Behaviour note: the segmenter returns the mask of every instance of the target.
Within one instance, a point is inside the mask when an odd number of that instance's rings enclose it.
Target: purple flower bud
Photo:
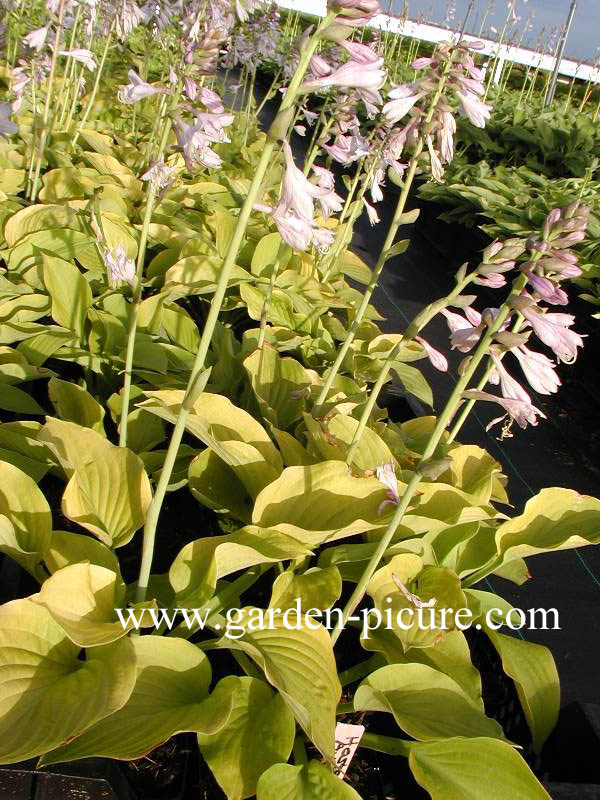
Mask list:
[[[561,210],[555,207],[548,215],[545,221],[543,229],[543,233],[544,239],[548,239],[551,232],[556,223],[561,219]]]

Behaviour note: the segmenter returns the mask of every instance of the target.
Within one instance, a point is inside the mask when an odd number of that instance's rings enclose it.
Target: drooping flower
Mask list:
[[[351,88],[377,90],[382,87],[386,79],[386,70],[381,68],[383,64],[383,57],[365,64],[350,60],[325,76],[302,84],[299,90],[305,92],[332,86],[344,88]]]
[[[299,216],[311,221],[314,214],[314,200],[323,198],[331,191],[317,186],[309,181],[295,164],[289,143],[284,140],[283,149],[286,167],[283,179],[280,203],[285,211],[292,210]]]
[[[198,98],[211,113],[216,114],[220,114],[224,113],[224,107],[220,97],[216,92],[205,87],[201,87],[198,91]]]
[[[498,403],[507,412],[502,416],[493,420],[485,427],[487,431],[494,425],[501,421],[508,415],[511,419],[515,420],[520,427],[524,429],[529,424],[536,426],[538,423],[538,416],[545,419],[546,415],[541,410],[529,403],[523,400],[501,397],[482,391],[471,389],[463,392],[462,395],[464,399],[480,400]]]
[[[522,270],[527,277],[529,283],[536,295],[552,305],[566,305],[568,302],[568,296],[565,291],[560,288],[555,282],[543,276],[536,275],[533,271]]]
[[[339,163],[346,165],[358,160],[369,153],[369,149],[367,141],[360,133],[358,129],[355,129],[350,136],[340,134],[335,137],[333,144],[323,144],[322,147],[333,159]]]
[[[341,211],[343,207],[343,200],[335,191],[335,182],[333,174],[328,169],[315,165],[313,167],[313,173],[316,178],[316,185],[321,189],[326,192],[324,195],[316,197],[321,209],[322,216],[326,220],[334,213]]]
[[[81,48],[70,50],[65,50],[59,51],[59,54],[66,57],[70,57],[82,64],[90,71],[94,72],[97,66],[93,54],[89,49]]]
[[[491,348],[490,356],[494,364],[494,371],[490,377],[489,382],[493,384],[500,383],[501,390],[503,398],[518,400],[531,404],[531,399],[529,395],[516,379],[513,378],[504,366],[497,352]]]
[[[484,128],[487,120],[490,118],[492,107],[479,99],[476,95],[471,92],[466,92],[457,91],[456,94],[460,101],[460,113],[467,117],[474,126],[480,128]]]
[[[363,196],[363,203],[365,208],[367,212],[368,218],[371,225],[372,226],[378,223],[380,219],[375,208],[368,203]]]
[[[128,72],[128,76],[130,83],[118,91],[118,97],[119,101],[128,104],[132,104],[137,102],[142,99],[161,93],[168,94],[169,92],[166,88],[158,87],[152,85],[142,80],[132,68]]]
[[[528,382],[533,389],[540,394],[549,394],[557,392],[560,385],[561,381],[555,370],[555,366],[551,359],[541,353],[528,349],[525,345],[521,345],[511,351],[517,358],[525,376]]]
[[[443,308],[441,312],[445,317],[451,332],[451,344],[453,349],[457,349],[461,352],[468,353],[478,342],[485,326],[480,315],[475,309],[469,308],[464,310],[468,317],[466,318],[461,315]]]
[[[403,118],[415,104],[420,99],[424,96],[424,92],[418,92],[412,84],[405,84],[392,89],[388,94],[388,98],[392,98],[383,107],[383,113],[386,120],[389,124],[394,124]]]
[[[109,285],[115,289],[121,281],[125,282],[133,286],[136,280],[136,266],[134,260],[128,257],[123,247],[120,244],[112,251],[105,247],[104,254],[104,258],[108,274]]]
[[[150,181],[153,187],[154,192],[157,193],[169,187],[173,181],[173,174],[176,168],[167,166],[162,159],[159,161],[152,163],[149,169],[141,176],[141,180]]]
[[[448,361],[445,356],[422,337],[417,335],[415,339],[423,348],[429,360],[434,367],[440,371],[448,371]]]
[[[513,299],[511,303],[531,325],[537,337],[552,350],[560,361],[567,363],[571,363],[577,359],[577,348],[583,346],[583,339],[581,335],[570,329],[576,320],[573,315],[562,313],[544,313],[531,298],[522,296]]]
[[[395,473],[395,468],[393,462],[388,462],[376,468],[377,479],[387,488],[387,498],[378,506],[378,514],[381,514],[386,505],[398,505],[400,499],[399,495],[397,479]]]
[[[45,26],[32,31],[23,38],[23,43],[29,48],[37,52],[39,52],[45,44],[49,28],[49,24]]]

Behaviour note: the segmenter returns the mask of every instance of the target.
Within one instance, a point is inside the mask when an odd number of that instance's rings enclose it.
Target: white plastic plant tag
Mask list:
[[[354,755],[358,747],[365,729],[364,725],[358,725],[343,723],[339,722],[336,726],[335,731],[335,761],[333,773],[341,779],[343,779]]]

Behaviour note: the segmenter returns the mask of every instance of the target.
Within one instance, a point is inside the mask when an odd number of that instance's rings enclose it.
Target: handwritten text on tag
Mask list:
[[[337,776],[343,779],[354,755],[358,747],[362,736],[365,730],[365,726],[343,723],[339,722],[336,726],[335,733],[335,763],[333,773]]]

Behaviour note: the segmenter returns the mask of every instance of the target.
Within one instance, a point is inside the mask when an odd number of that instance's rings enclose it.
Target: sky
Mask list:
[[[551,28],[564,26],[572,0],[516,0],[515,13],[522,19],[510,30],[517,42],[528,18],[534,13],[530,28],[522,40],[523,46],[535,48],[543,27],[542,41],[549,39]],[[565,57],[593,62],[600,54],[600,0],[578,0],[577,8],[565,50]],[[507,16],[507,0],[476,0],[467,28],[469,32],[478,33],[488,6],[492,2],[494,7],[486,20],[483,35],[487,32],[491,39],[495,35],[488,29],[492,26],[501,32]],[[454,0],[408,0],[408,12],[411,19],[416,20],[425,14],[425,21],[437,24],[443,24],[449,5]],[[456,0],[456,15],[451,27],[460,29],[470,0]],[[404,0],[393,0],[392,13],[401,14],[404,6]],[[387,10],[388,0],[379,0],[383,10]]]

